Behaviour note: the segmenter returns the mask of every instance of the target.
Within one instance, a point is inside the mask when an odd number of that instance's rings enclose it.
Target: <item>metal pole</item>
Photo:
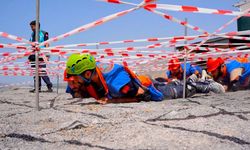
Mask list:
[[[59,78],[60,78],[59,74],[57,75],[57,94],[59,93]],[[60,62],[60,56],[58,56],[58,62]],[[59,63],[58,63],[58,68],[59,68]],[[60,73],[58,72],[58,73]]]
[[[184,75],[183,80],[183,98],[187,97],[185,96],[186,94],[186,68],[187,54],[187,50],[185,46],[184,47],[185,56],[184,59],[184,72],[183,77]],[[184,32],[185,36],[187,36],[187,34],[188,30],[186,26],[185,25]],[[185,20],[186,23],[188,21],[186,17]],[[185,44],[187,44],[187,41],[185,41]]]
[[[35,61],[36,65],[36,69],[35,80],[35,84],[36,100],[36,107],[38,111],[40,110],[39,103],[39,51],[36,50],[35,54],[36,62]],[[40,5],[40,0],[36,0],[36,36],[35,34],[36,38],[36,41],[38,44],[39,40],[39,31],[40,33],[39,25],[39,21]]]

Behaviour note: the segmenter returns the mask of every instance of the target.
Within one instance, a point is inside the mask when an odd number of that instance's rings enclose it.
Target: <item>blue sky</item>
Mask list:
[[[170,36],[183,35],[183,27],[177,24],[164,19],[156,14],[141,9],[119,18],[87,31],[62,40],[53,45],[93,42],[102,41],[109,41],[131,39],[138,39],[150,37],[165,37]],[[48,31],[51,37],[64,33],[82,25],[86,24],[108,15],[131,8],[131,6],[124,5],[110,4],[93,0],[41,0],[41,29]],[[29,25],[30,21],[35,19],[35,0],[1,0],[0,19],[0,31],[2,31],[16,35],[29,39],[31,33]],[[197,14],[177,12],[173,12],[169,11],[168,13],[180,19],[188,18],[188,21],[192,24],[202,28],[210,32],[212,32],[234,17],[230,16],[213,15],[203,14]],[[238,11],[238,9],[232,6],[239,0],[212,0],[208,1],[202,0],[158,0],[157,3],[166,4],[186,5],[209,8],[233,10]],[[236,22],[224,30],[222,32],[235,31],[236,29]],[[0,43],[13,43],[13,41],[0,38]],[[126,0],[135,3],[140,3],[141,0]],[[190,31],[189,29],[189,35],[199,34],[198,32]],[[1,51],[5,51],[3,48]]]

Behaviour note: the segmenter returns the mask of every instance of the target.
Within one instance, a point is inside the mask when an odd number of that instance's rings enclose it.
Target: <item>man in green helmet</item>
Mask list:
[[[69,58],[66,65],[66,73],[68,81],[74,81],[74,87],[70,86],[67,88],[67,92],[72,94],[73,97],[80,97],[84,98],[91,97],[95,98],[98,102],[103,103],[114,103],[133,102],[137,102],[143,100],[148,101],[152,100],[159,101],[163,99],[163,95],[157,90],[153,86],[149,88],[142,85],[138,79],[137,79],[135,74],[126,67],[116,64],[112,64],[96,63],[94,57],[88,54],[72,54]]]

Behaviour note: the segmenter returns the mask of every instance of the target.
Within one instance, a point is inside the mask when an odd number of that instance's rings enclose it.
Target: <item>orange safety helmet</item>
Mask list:
[[[180,62],[178,58],[174,59],[171,59],[169,62],[168,69],[169,71],[178,70],[176,69],[180,68]]]
[[[64,76],[63,80],[66,81],[70,81],[74,80],[74,79],[67,76],[67,73],[65,69],[64,71]]]
[[[219,58],[214,59],[212,58],[208,58],[207,63],[207,71],[210,72],[214,71],[215,70],[221,65],[225,62],[224,61],[223,59],[219,57]]]

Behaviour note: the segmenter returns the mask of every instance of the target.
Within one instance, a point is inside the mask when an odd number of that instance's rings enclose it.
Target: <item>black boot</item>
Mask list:
[[[32,89],[28,92],[34,93],[35,91],[35,89]],[[41,92],[41,89],[39,87],[39,92]]]
[[[45,92],[53,92],[53,89],[51,88],[47,88],[49,89]]]

